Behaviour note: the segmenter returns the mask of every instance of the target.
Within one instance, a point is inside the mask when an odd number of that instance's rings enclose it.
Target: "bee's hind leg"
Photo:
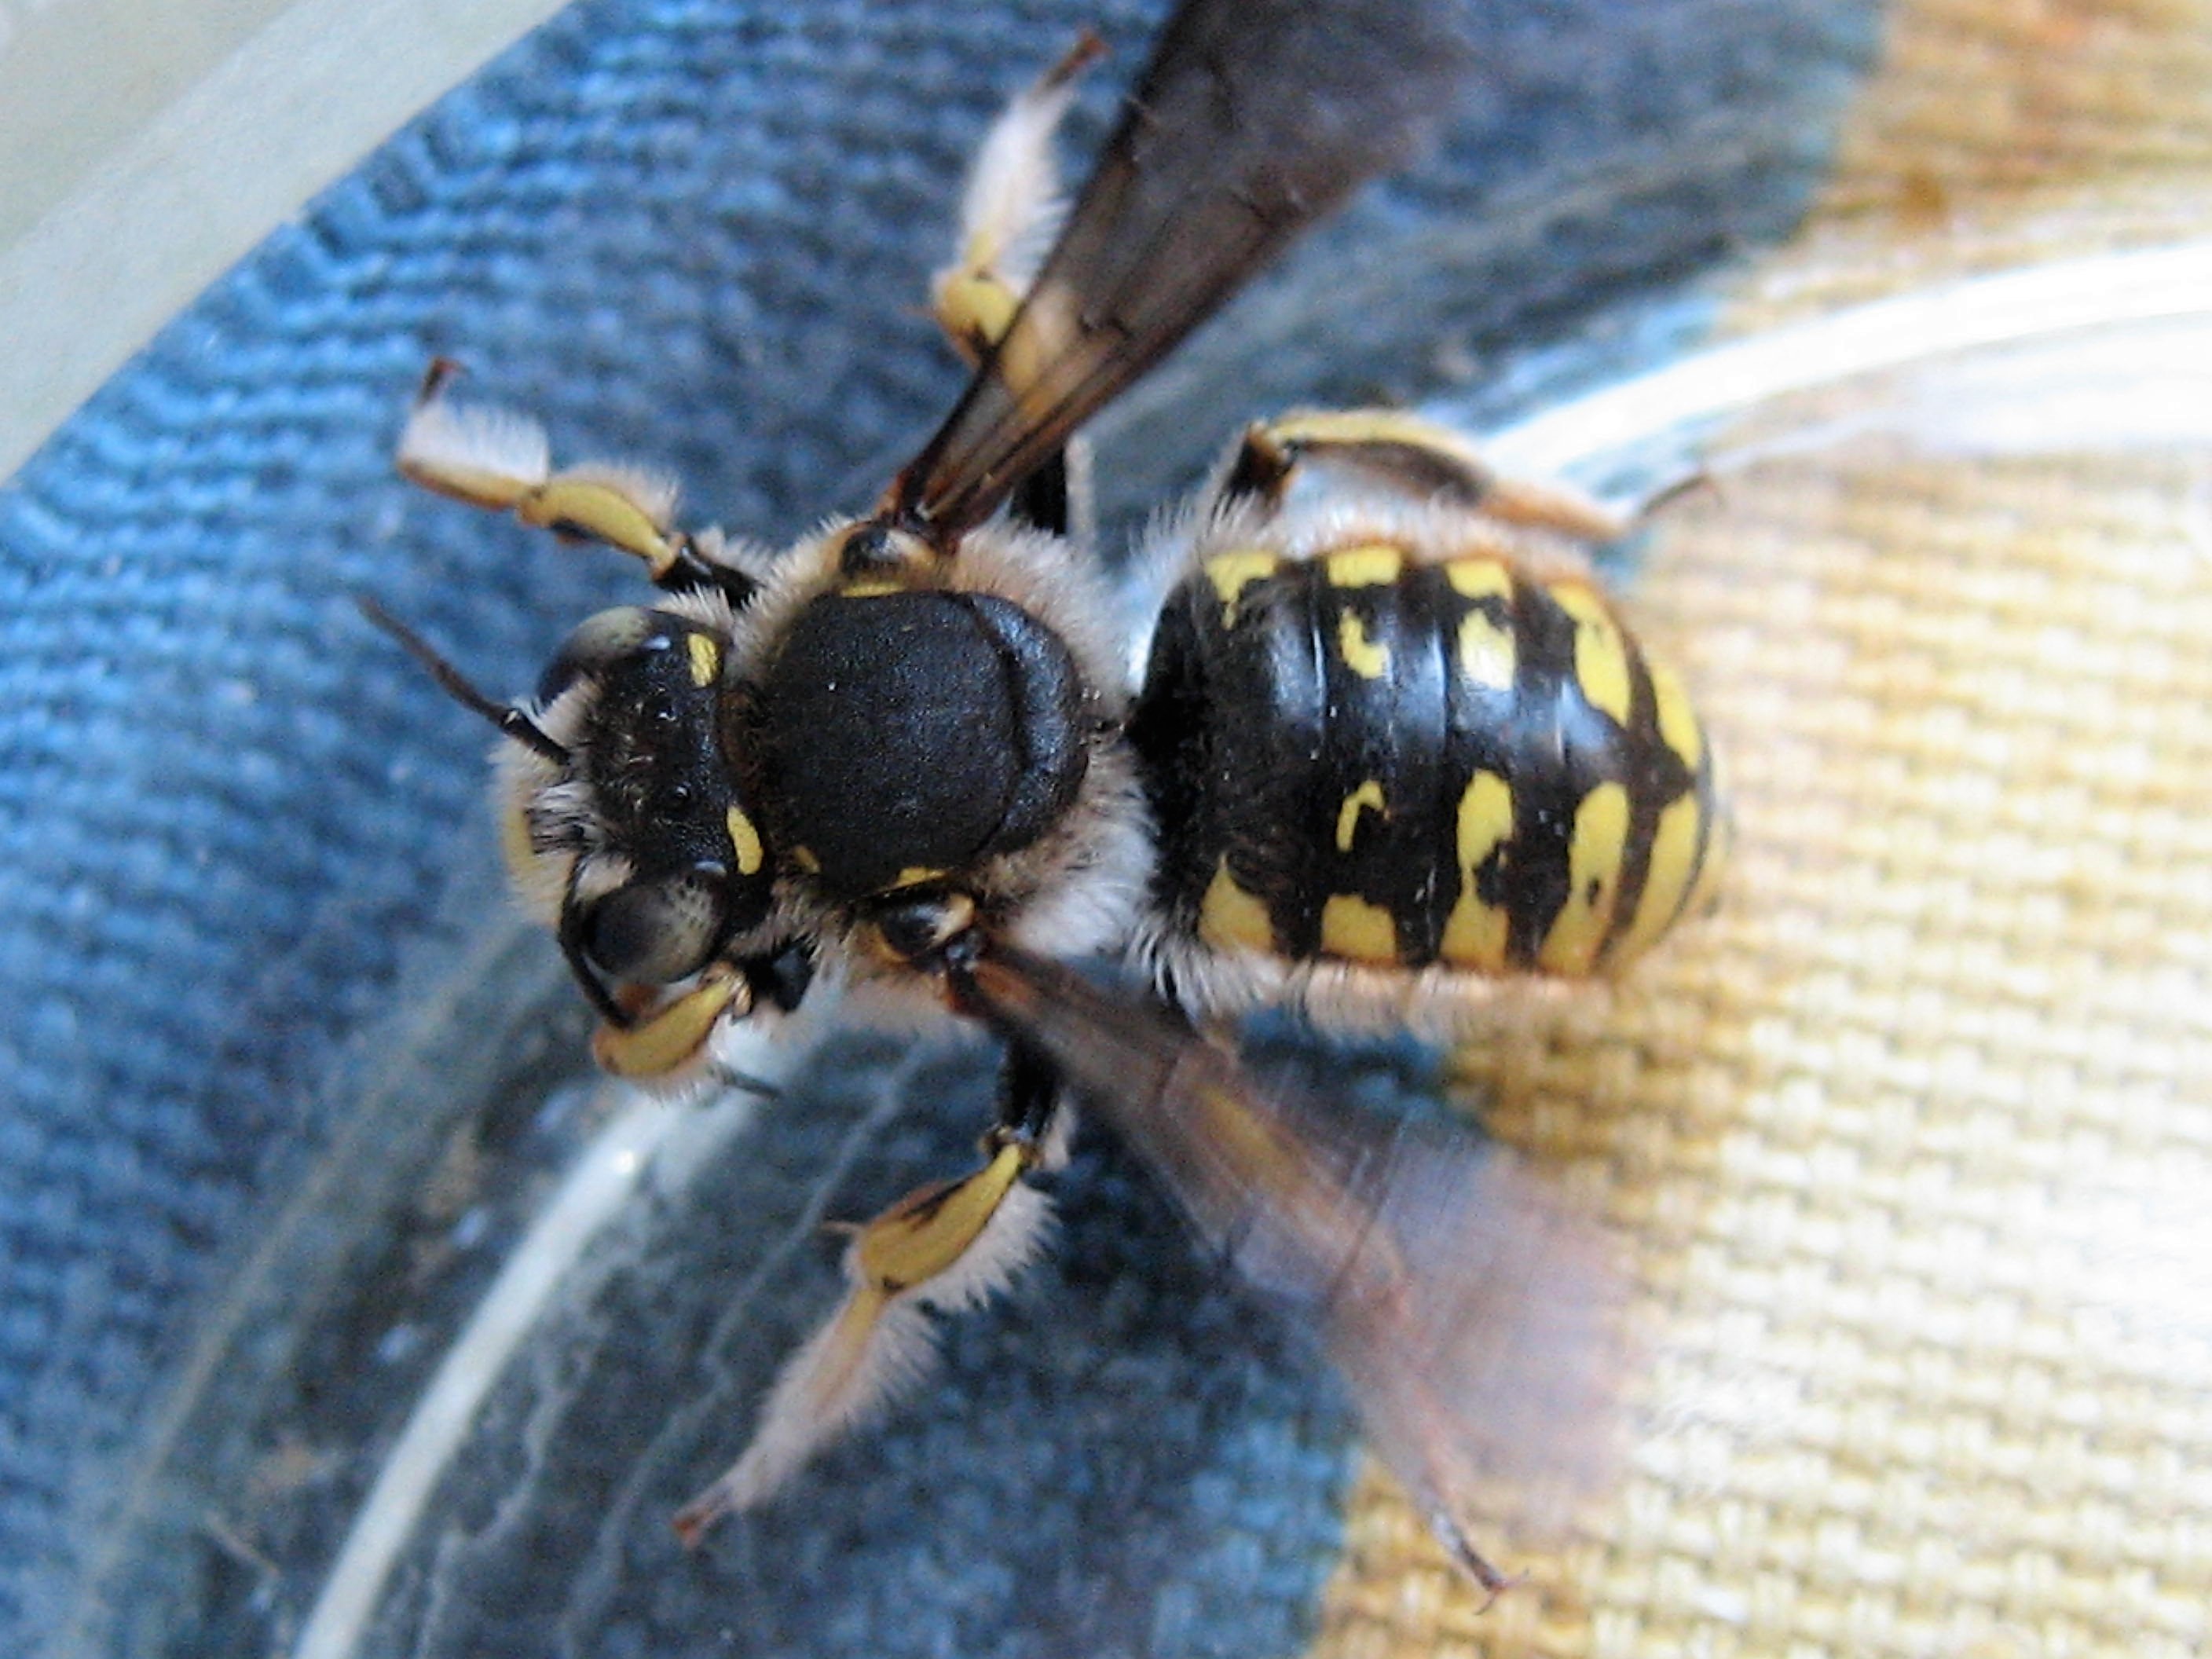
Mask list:
[[[1540,532],[1587,546],[1617,541],[1632,528],[1632,521],[1566,485],[1505,478],[1489,465],[1472,442],[1448,427],[1395,409],[1303,411],[1250,425],[1218,471],[1208,499],[1212,510],[1255,507],[1279,512],[1289,507],[1298,487],[1310,483],[1333,491],[1381,496],[1410,504],[1431,503],[1467,512],[1512,529]]]
[[[921,1186],[853,1231],[843,1259],[848,1292],[829,1320],[787,1363],[777,1379],[750,1444],[733,1466],[678,1512],[673,1523],[684,1543],[695,1546],[714,1521],[765,1502],[822,1448],[871,1418],[925,1375],[933,1358],[933,1314],[963,1310],[995,1296],[1043,1249],[1052,1228],[1049,1200],[1022,1177],[1060,1159],[1060,1079],[1048,1063],[1018,1045],[1009,1050],[1000,1077],[997,1122],[983,1139],[981,1165],[965,1177]]]
[[[933,277],[930,311],[940,327],[970,366],[981,363],[1004,336],[1026,295],[1065,213],[1052,145],[1078,76],[1105,50],[1098,37],[1086,30],[1063,57],[1012,100],[994,123],[975,158],[963,199],[956,258]],[[1088,445],[1074,439],[1038,467],[1009,500],[1014,518],[1090,548],[1096,538]]]
[[[1063,57],[1014,98],[994,124],[975,157],[962,200],[958,244],[954,260],[936,273],[932,282],[932,315],[970,364],[979,363],[1004,335],[1060,225],[1065,210],[1051,146],[1071,99],[1076,77],[1105,50],[1097,36],[1086,31]]]

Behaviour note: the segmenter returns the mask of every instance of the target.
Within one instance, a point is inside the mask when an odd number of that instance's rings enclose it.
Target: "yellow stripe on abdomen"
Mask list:
[[[1624,728],[1628,723],[1632,697],[1632,681],[1627,647],[1620,625],[1596,591],[1579,581],[1562,581],[1548,585],[1547,591],[1575,623],[1574,678],[1586,701]]]
[[[1441,958],[1452,965],[1488,972],[1501,972],[1506,965],[1510,921],[1505,908],[1483,902],[1479,891],[1480,873],[1513,833],[1512,791],[1504,778],[1492,772],[1476,772],[1461,797],[1456,823],[1456,852],[1461,879],[1459,896],[1447,919],[1438,949]]]
[[[1606,943],[1620,891],[1630,822],[1630,800],[1621,784],[1607,783],[1591,789],[1577,805],[1569,853],[1569,889],[1566,900],[1546,935],[1537,957],[1537,966],[1545,971],[1576,975],[1591,973]]]
[[[1340,589],[1386,586],[1395,581],[1405,568],[1405,556],[1398,548],[1382,542],[1350,546],[1325,555],[1322,562],[1326,580],[1331,586]]]
[[[1207,943],[1224,948],[1239,948],[1273,953],[1277,950],[1275,931],[1264,901],[1241,886],[1230,872],[1225,855],[1221,858],[1201,902],[1198,932]]]
[[[1698,872],[1699,847],[1705,837],[1705,808],[1694,793],[1677,798],[1660,812],[1653,837],[1644,884],[1629,925],[1619,936],[1609,957],[1609,966],[1620,966],[1644,952],[1667,932],[1681,910],[1693,876]]]
[[[1216,556],[1205,562],[1204,573],[1223,605],[1223,627],[1229,629],[1237,624],[1240,599],[1246,587],[1274,574],[1282,565],[1278,556],[1263,549],[1240,550]]]
[[[1337,894],[1326,900],[1321,917],[1321,945],[1323,954],[1367,963],[1389,964],[1400,960],[1396,923],[1388,909],[1353,895]]]
[[[1677,676],[1666,665],[1646,660],[1656,704],[1656,721],[1662,740],[1673,750],[1687,770],[1694,775],[1702,763],[1705,744],[1701,726],[1686,693]]]

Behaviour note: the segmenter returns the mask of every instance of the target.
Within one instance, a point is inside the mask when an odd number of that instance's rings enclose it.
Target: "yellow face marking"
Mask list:
[[[1276,949],[1273,927],[1263,902],[1237,884],[1223,857],[1201,902],[1199,933],[1209,944],[1229,948],[1247,948],[1271,953]]]
[[[1245,587],[1275,573],[1281,562],[1276,555],[1259,549],[1222,554],[1206,562],[1203,568],[1224,605],[1223,627],[1235,626],[1239,599]]]
[[[763,866],[764,857],[763,846],[757,828],[742,809],[732,805],[726,812],[726,823],[732,845],[739,873],[749,876],[757,873]]]
[[[895,890],[922,884],[942,878],[948,873],[945,869],[908,866],[901,870],[884,890]]]
[[[1323,562],[1326,579],[1333,587],[1349,588],[1386,585],[1395,581],[1402,571],[1405,559],[1399,550],[1386,544],[1372,544],[1349,548],[1328,555]]]
[[[1370,780],[1364,782],[1343,801],[1337,821],[1335,840],[1339,851],[1348,854],[1352,849],[1357,830],[1358,816],[1363,809],[1371,810],[1378,815],[1387,817],[1387,805],[1382,787],[1378,781]]]
[[[1340,615],[1337,641],[1340,656],[1354,672],[1365,679],[1382,679],[1389,672],[1391,659],[1389,647],[1370,641],[1360,617],[1348,611]]]
[[[1538,965],[1547,971],[1571,975],[1590,973],[1605,941],[1618,899],[1630,817],[1629,797],[1624,786],[1607,782],[1591,790],[1577,805],[1569,854],[1569,893],[1537,953]]]
[[[848,582],[837,591],[842,596],[849,599],[861,599],[884,596],[905,592],[904,585],[894,579],[881,577],[870,577]]]
[[[790,855],[795,866],[805,873],[812,875],[820,873],[821,866],[817,857],[808,848],[803,846],[794,846]]]
[[[1618,624],[1595,591],[1581,582],[1560,582],[1547,588],[1553,598],[1577,623],[1575,672],[1577,683],[1586,700],[1625,727],[1631,701],[1631,679],[1626,641]]]
[[[1608,966],[1619,967],[1641,955],[1663,936],[1680,915],[1696,866],[1705,812],[1696,796],[1686,793],[1662,810],[1655,830],[1645,882],[1629,928],[1617,941],[1608,958]]]
[[[1509,916],[1504,908],[1484,903],[1477,890],[1477,873],[1513,833],[1513,800],[1510,785],[1498,773],[1476,772],[1462,797],[1457,817],[1456,849],[1461,872],[1461,890],[1446,923],[1440,945],[1440,956],[1455,966],[1500,972],[1505,966],[1509,939]]]
[[[686,642],[690,671],[695,685],[702,688],[712,685],[719,675],[722,653],[719,641],[709,635],[694,633],[686,635]]]
[[[1339,894],[1326,900],[1321,919],[1321,947],[1323,954],[1365,963],[1389,963],[1399,960],[1396,924],[1388,910],[1356,896]]]
[[[1677,676],[1664,665],[1647,661],[1655,695],[1657,726],[1663,741],[1680,758],[1686,768],[1694,774],[1703,758],[1704,749],[1703,730],[1686,694]]]

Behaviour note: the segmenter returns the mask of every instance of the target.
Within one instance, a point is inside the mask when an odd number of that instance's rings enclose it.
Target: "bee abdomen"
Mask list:
[[[1161,830],[1157,904],[1169,930],[1215,950],[1401,967],[1584,975],[1620,965],[1654,943],[1706,887],[1719,860],[1713,772],[1700,726],[1673,675],[1649,662],[1595,587],[1577,579],[1542,582],[1492,556],[1416,562],[1391,545],[1369,544],[1297,562],[1258,548],[1217,556],[1174,592],[1163,615],[1132,729]]]

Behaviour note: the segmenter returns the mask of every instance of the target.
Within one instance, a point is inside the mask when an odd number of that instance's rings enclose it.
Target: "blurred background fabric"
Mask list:
[[[1617,1224],[1650,1358],[1632,1399],[1630,1474],[1563,1548],[1500,1551],[1530,1578],[1486,1613],[1359,1451],[1343,1401],[1191,1258],[1164,1206],[1108,1146],[1085,1141],[1065,1188],[1069,1239],[1019,1297],[951,1330],[943,1377],[762,1515],[683,1554],[665,1515],[735,1450],[775,1364],[835,1293],[814,1225],[957,1167],[988,1098],[983,1056],[859,1038],[831,1045],[781,1101],[626,1211],[498,1382],[361,1630],[368,1654],[2186,1654],[2212,1641],[2212,1248],[2200,1215],[2212,1152],[2210,475],[2185,418],[2113,434],[2091,416],[2191,373],[2190,339],[2119,337],[2069,368],[1952,363],[1779,406],[1709,439],[1713,484],[1662,513],[1628,586],[1632,611],[1702,697],[1735,800],[1738,863],[1723,912],[1633,976],[1452,1058],[1370,1043],[1309,1061],[1355,1099],[1417,1111],[1450,1094]],[[399,486],[387,459],[412,386],[433,354],[464,359],[471,393],[542,414],[560,454],[637,457],[678,472],[698,514],[776,542],[871,497],[958,386],[919,308],[970,149],[1000,101],[1087,22],[1110,40],[1067,149],[1093,141],[1161,6],[1042,0],[997,9],[589,0],[502,55],[282,228],[168,327],[0,490],[0,843],[8,900],[0,1127],[0,1650],[35,1655],[288,1652],[407,1413],[544,1199],[618,1103],[580,1073],[585,1022],[550,951],[500,903],[475,726],[357,617],[352,595],[372,592],[496,690],[523,687],[575,619],[635,590],[627,571]],[[1586,0],[1474,9],[1487,68],[1436,155],[1360,202],[1108,421],[1100,468],[1118,525],[1189,479],[1240,418],[1288,402],[1446,397],[1495,420],[1696,347],[1958,276],[2203,236],[2212,130],[2212,19],[2202,6]]]
[[[2212,331],[2195,326],[2138,325],[1912,370],[1791,400],[1707,439],[1714,488],[1665,518],[1634,590],[1649,634],[1686,662],[1726,762],[1738,833],[1732,885],[1715,925],[1628,982],[1609,1011],[1576,1010],[1462,1062],[1498,1133],[1575,1165],[1632,1239],[1654,1346],[1630,1480],[1577,1550],[1534,1568],[1547,1589],[1480,1615],[1403,1509],[1377,1491],[1356,1510],[1319,1654],[2173,1656],[2212,1648],[2212,1235],[2201,1200],[2212,1173]],[[1743,273],[1721,331],[1736,337],[1973,275],[2202,240],[2212,222],[2212,15],[2204,7],[1917,1],[1889,9],[1881,65],[1847,117],[1833,174],[1799,234]]]

